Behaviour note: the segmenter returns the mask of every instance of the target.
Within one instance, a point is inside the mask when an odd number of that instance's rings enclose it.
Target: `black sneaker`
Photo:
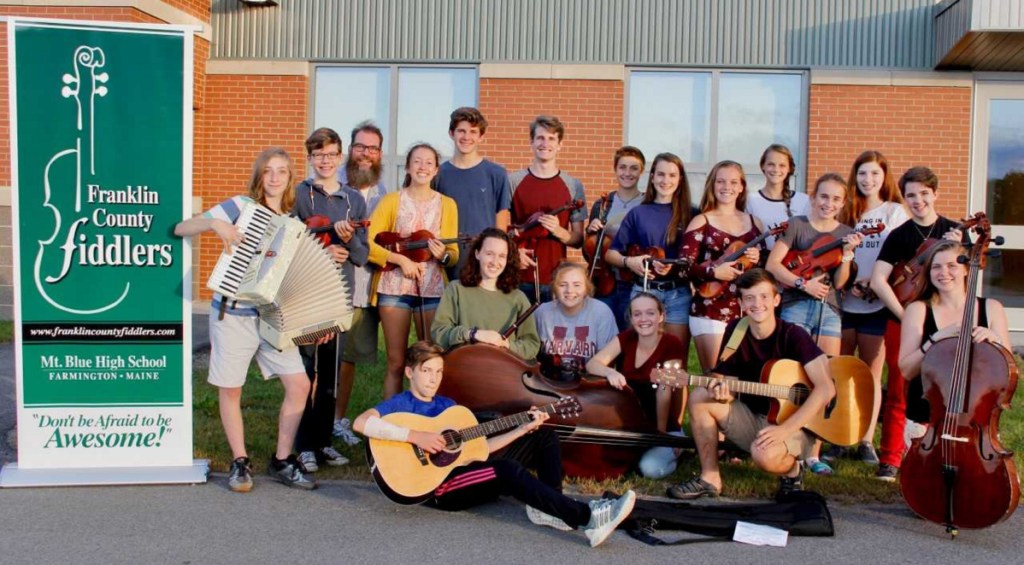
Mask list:
[[[229,489],[234,492],[240,492],[244,493],[252,490],[253,482],[249,457],[239,457],[234,460],[231,465],[228,480]]]
[[[848,455],[848,450],[844,447],[836,445],[831,445],[827,451],[821,455],[820,459],[830,464]]]
[[[305,468],[295,455],[289,455],[286,460],[279,460],[272,454],[268,468],[268,473],[271,477],[288,486],[308,490],[316,489],[318,485],[315,478]]]
[[[857,458],[866,463],[873,465],[878,465],[880,461],[876,452],[873,446],[870,442],[859,442],[857,449]]]
[[[802,464],[798,462],[799,470],[798,474],[794,477],[787,477],[783,476],[779,478],[779,486],[776,495],[776,500],[780,501],[785,498],[791,493],[795,491],[802,491],[804,487],[803,474],[804,476],[804,469]]]
[[[881,463],[875,475],[875,479],[885,482],[895,482],[899,471],[898,467],[887,463]]]

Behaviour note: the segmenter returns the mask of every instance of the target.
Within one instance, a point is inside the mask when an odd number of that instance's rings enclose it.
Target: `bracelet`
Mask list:
[[[469,339],[469,343],[473,344],[477,343],[476,335],[478,330],[478,328],[477,327],[473,327],[470,331]]]
[[[851,252],[844,254],[841,258],[841,263],[848,263],[853,261],[855,256],[853,252]]]

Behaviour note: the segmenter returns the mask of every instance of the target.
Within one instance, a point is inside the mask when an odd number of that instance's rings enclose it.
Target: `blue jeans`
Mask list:
[[[615,318],[619,331],[623,331],[629,327],[629,314],[628,310],[633,284],[630,282],[616,281],[616,287],[608,296],[597,298],[610,308]]]

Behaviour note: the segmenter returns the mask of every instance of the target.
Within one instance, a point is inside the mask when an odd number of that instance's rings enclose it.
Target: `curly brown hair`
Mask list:
[[[475,238],[469,251],[469,258],[461,270],[459,278],[462,285],[466,287],[475,287],[479,285],[482,279],[481,270],[476,255],[482,248],[484,240],[488,238],[498,239],[506,242],[508,250],[507,261],[504,269],[497,279],[496,285],[498,289],[507,294],[518,288],[519,284],[519,273],[521,269],[518,250],[516,243],[508,233],[499,229],[492,227],[486,229]]]

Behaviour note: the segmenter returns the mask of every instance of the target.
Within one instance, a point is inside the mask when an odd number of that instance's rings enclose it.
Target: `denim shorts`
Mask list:
[[[844,312],[842,318],[842,330],[853,329],[860,333],[879,337],[884,336],[887,325],[890,318],[888,309],[883,307],[882,309],[876,312],[862,314],[858,313]]]
[[[647,292],[658,298],[662,303],[665,310],[665,323],[688,326],[690,305],[692,296],[691,288],[687,283],[671,290],[659,290],[649,289]],[[631,299],[642,291],[642,287],[634,285],[629,299]]]
[[[413,311],[418,311],[421,307],[421,303],[423,311],[432,311],[437,309],[440,299],[439,297],[422,297],[411,295],[400,295],[378,294],[377,299],[377,308],[384,307],[396,308]]]
[[[820,334],[821,337],[832,337],[837,338],[841,337],[842,321],[838,313],[826,303],[819,300],[804,300],[788,303],[782,307],[780,318],[785,321],[798,325],[808,332],[813,338]],[[820,333],[814,330],[820,327]]]

